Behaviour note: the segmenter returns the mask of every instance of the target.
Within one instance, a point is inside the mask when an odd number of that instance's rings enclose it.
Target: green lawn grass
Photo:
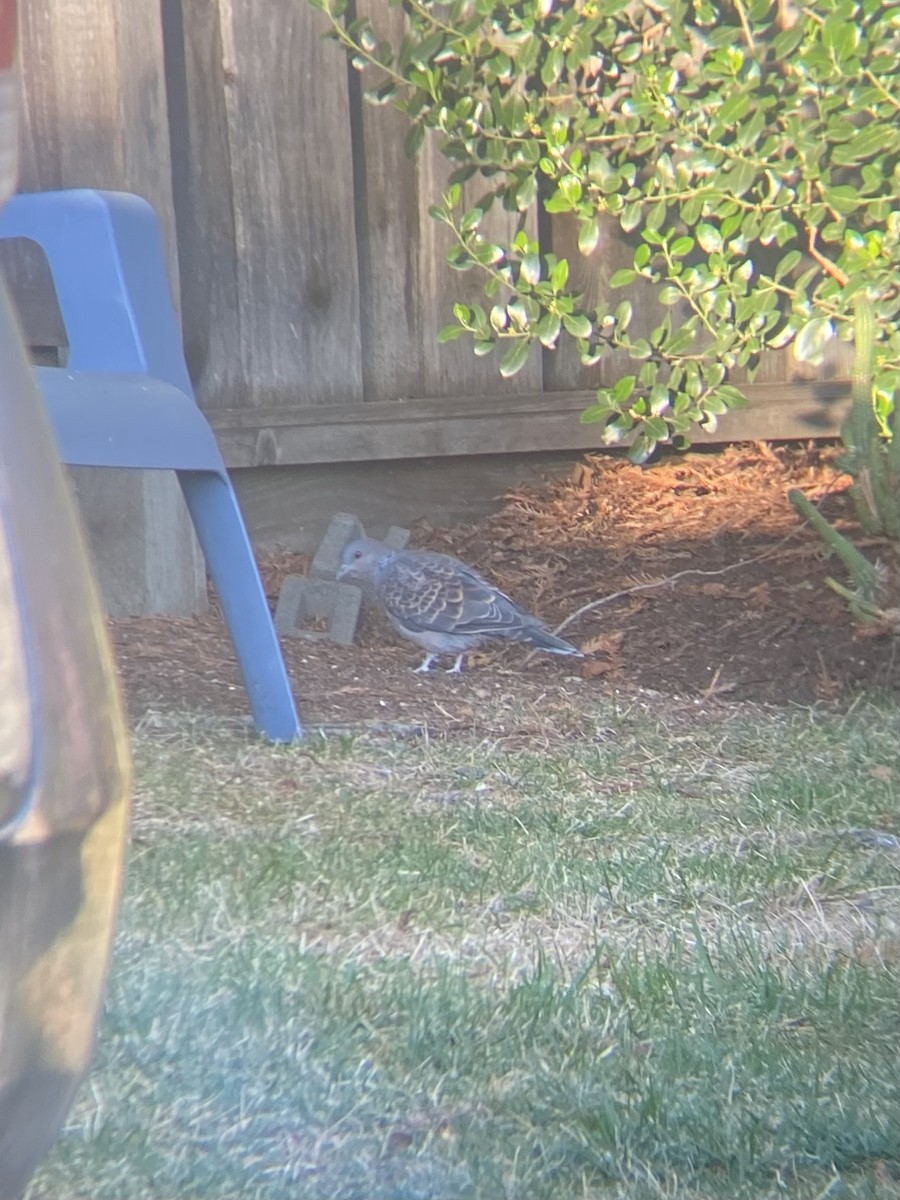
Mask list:
[[[898,1197],[900,902],[900,710],[888,703],[860,702],[848,713],[719,708],[645,697],[549,722],[522,708],[485,704],[479,731],[436,741],[427,731],[311,737],[301,749],[266,747],[228,730],[185,720],[144,725],[135,735],[136,793],[129,875],[98,1051],[64,1134],[32,1186],[29,1200],[180,1200],[235,1197],[277,1200],[586,1200],[597,1197]]]

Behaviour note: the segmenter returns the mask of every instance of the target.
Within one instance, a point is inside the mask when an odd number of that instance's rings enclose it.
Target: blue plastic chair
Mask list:
[[[196,403],[183,355],[180,330],[171,299],[159,227],[155,212],[145,200],[130,194],[82,189],[14,196],[0,213],[0,238],[29,238],[46,253],[70,347],[66,368],[39,367],[35,369],[64,462],[73,465],[175,470],[234,643],[257,728],[272,741],[288,741],[300,736],[302,731],[277,637],[237,499],[212,430]]]

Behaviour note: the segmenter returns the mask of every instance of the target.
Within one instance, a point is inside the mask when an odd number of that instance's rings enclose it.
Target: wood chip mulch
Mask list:
[[[485,696],[497,693],[547,706],[546,696],[641,688],[694,701],[786,703],[843,702],[862,686],[896,690],[900,685],[896,640],[853,625],[843,602],[824,582],[830,572],[843,581],[840,565],[826,558],[817,535],[800,524],[786,493],[800,487],[838,525],[853,527],[846,477],[838,475],[835,449],[755,444],[667,457],[654,467],[640,468],[608,454],[587,455],[567,479],[548,482],[542,489],[514,489],[502,498],[497,512],[475,525],[448,530],[417,526],[412,544],[452,553],[472,564],[554,627],[583,609],[564,631],[588,656],[582,665],[512,647],[487,651],[461,676],[411,674],[419,658],[413,646],[400,644],[377,613],[366,613],[357,646],[342,649],[322,640],[284,639],[285,655],[304,719],[311,723],[426,721],[432,729],[476,726]],[[209,615],[186,620],[145,618],[111,621],[112,637],[130,711],[136,719],[149,710],[199,710],[214,716],[242,716],[248,710],[228,637],[214,609]],[[283,555],[263,559],[260,571],[273,606],[285,576],[307,570],[305,555]],[[884,549],[871,539],[863,548],[874,558]]]

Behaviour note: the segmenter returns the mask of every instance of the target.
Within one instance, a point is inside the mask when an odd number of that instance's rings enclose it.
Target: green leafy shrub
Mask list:
[[[634,367],[612,386],[602,387],[582,419],[599,422],[606,443],[634,436],[632,454],[639,461],[668,438],[686,445],[694,422],[714,426],[717,416],[745,402],[733,370],[744,367],[751,378],[763,352],[792,344],[798,359],[819,362],[830,338],[851,339],[855,299],[865,296],[873,318],[872,392],[878,424],[886,432],[900,362],[900,201],[900,2],[868,0],[737,0],[657,0],[651,5],[617,0],[404,2],[405,32],[394,44],[344,0],[309,0],[329,17],[330,32],[367,77],[369,99],[393,103],[409,117],[408,150],[414,153],[430,130],[457,168],[452,186],[431,213],[453,233],[449,261],[456,268],[483,272],[486,304],[458,304],[444,340],[470,333],[476,354],[503,347],[499,370],[510,376],[522,367],[535,341],[550,349],[570,337],[588,366],[613,349],[627,354]],[[606,223],[615,221],[634,247],[633,264],[613,274],[612,287],[628,287],[629,299],[591,309],[569,283],[570,261],[545,252],[527,230],[525,216],[536,204],[577,223],[579,250],[587,256],[597,248]],[[523,215],[519,233],[506,245],[482,233],[483,217],[494,202]],[[629,332],[634,305],[646,301],[663,305],[666,315],[646,338]],[[460,184],[477,175],[486,183],[483,200],[465,210]]]
[[[831,577],[826,582],[847,600],[851,612],[862,621],[878,625],[885,633],[900,634],[900,407],[894,406],[888,418],[888,436],[882,436],[873,402],[874,324],[870,303],[859,297],[856,302],[855,343],[852,407],[841,431],[844,451],[837,464],[852,478],[850,492],[860,526],[867,537],[881,540],[887,556],[871,562],[852,541],[831,524],[800,491],[793,489],[788,496],[801,517],[809,521],[846,568],[853,585],[850,589]]]

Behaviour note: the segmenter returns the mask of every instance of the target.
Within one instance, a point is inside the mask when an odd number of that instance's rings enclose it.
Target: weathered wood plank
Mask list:
[[[25,191],[86,187],[131,191],[145,197],[154,207],[161,223],[170,280],[176,284],[178,273],[159,0],[30,0],[21,6],[22,150],[20,188]],[[167,472],[79,471],[81,512],[92,538],[104,597],[119,613],[202,611],[207,602],[203,566],[176,480]],[[39,292],[47,287],[46,267],[30,255],[21,261],[26,307],[40,305]]]
[[[162,68],[163,52],[158,0],[31,0],[21,8],[22,142],[20,189],[26,191],[73,187],[96,187],[129,190],[144,196],[155,207],[162,226],[171,280],[177,279],[177,255],[172,198],[166,96]]]
[[[330,404],[337,395],[362,398],[354,206],[346,73],[343,62],[324,54],[320,43],[321,17],[303,3],[284,4],[282,0],[217,0],[229,163],[229,192],[234,214],[234,246],[220,245],[216,249],[234,259],[237,284],[237,344],[227,345],[217,338],[215,360],[210,358],[202,390],[203,403],[210,411],[221,405],[285,405],[293,409]],[[220,359],[237,354],[240,362],[239,394],[225,385]],[[191,254],[210,253],[200,229],[192,232],[199,241]],[[196,112],[195,143],[204,139],[204,116]],[[189,90],[199,58],[195,31]],[[185,21],[192,23],[197,5],[185,5]],[[197,188],[210,186],[199,178]]]
[[[231,191],[231,155],[225,99],[225,70],[219,9],[215,3],[182,5],[182,0],[161,0],[170,120],[173,197],[178,231],[183,337],[186,361],[202,408],[212,408],[226,396],[235,404],[241,395],[240,324],[234,212]]]
[[[481,360],[472,354],[470,338],[440,346],[435,338],[440,329],[453,321],[453,302],[485,304],[482,290],[485,279],[478,271],[459,273],[448,267],[444,258],[453,241],[449,230],[429,216],[429,208],[441,201],[454,166],[440,154],[436,137],[429,138],[414,159],[407,158],[403,145],[410,127],[408,119],[387,106],[377,108],[362,100],[359,80],[354,87],[355,116],[360,133],[356,146],[358,216],[365,389],[366,400],[379,401],[414,395],[435,397],[489,391],[501,394],[540,388],[542,375],[539,349],[534,349],[526,366],[513,379],[503,380],[496,369],[500,350]],[[357,12],[370,18],[375,28],[398,43],[404,27],[402,8],[385,0],[361,0]],[[483,226],[486,237],[507,240],[517,228],[517,215],[504,212],[498,207],[489,214]],[[470,206],[485,192],[485,181],[474,179],[463,191]],[[336,63],[342,52],[328,44],[321,53]],[[372,87],[375,79],[364,75],[361,83]],[[528,215],[528,229],[534,229],[534,213]]]
[[[491,453],[598,448],[598,427],[579,423],[580,412],[593,400],[590,391],[549,394],[534,393],[511,396],[475,396],[337,405],[302,414],[272,407],[266,411],[234,410],[213,414],[213,424],[229,466],[238,467],[299,463],[358,461]],[[703,445],[750,440],[790,440],[835,437],[846,409],[849,383],[837,382],[826,385],[751,384],[746,390],[751,404],[721,418],[716,432],[694,431],[694,441]]]
[[[365,399],[379,401],[423,393],[424,386],[421,282],[420,212],[416,163],[403,152],[408,120],[390,106],[373,106],[363,98],[364,87],[372,86],[371,78],[353,73],[350,77],[350,97],[355,135],[354,141],[359,265],[362,360]],[[380,33],[383,29],[392,39],[400,35],[404,21],[402,10],[381,0],[363,0],[358,5],[359,17],[368,16]],[[345,52],[333,43],[325,43],[319,51],[339,70]]]
[[[37,245],[24,239],[0,240],[0,269],[6,279],[12,299],[20,321],[26,345],[32,348],[67,347],[68,339],[45,255]]]
[[[32,0],[21,8],[22,148],[19,187],[25,191],[87,186],[132,190],[147,197],[159,213],[167,251],[170,279],[177,280],[177,255],[171,194],[165,92],[161,73],[162,49],[158,10],[150,0]],[[39,347],[66,346],[66,338],[43,252],[15,241],[0,248],[0,258],[30,345]]]

